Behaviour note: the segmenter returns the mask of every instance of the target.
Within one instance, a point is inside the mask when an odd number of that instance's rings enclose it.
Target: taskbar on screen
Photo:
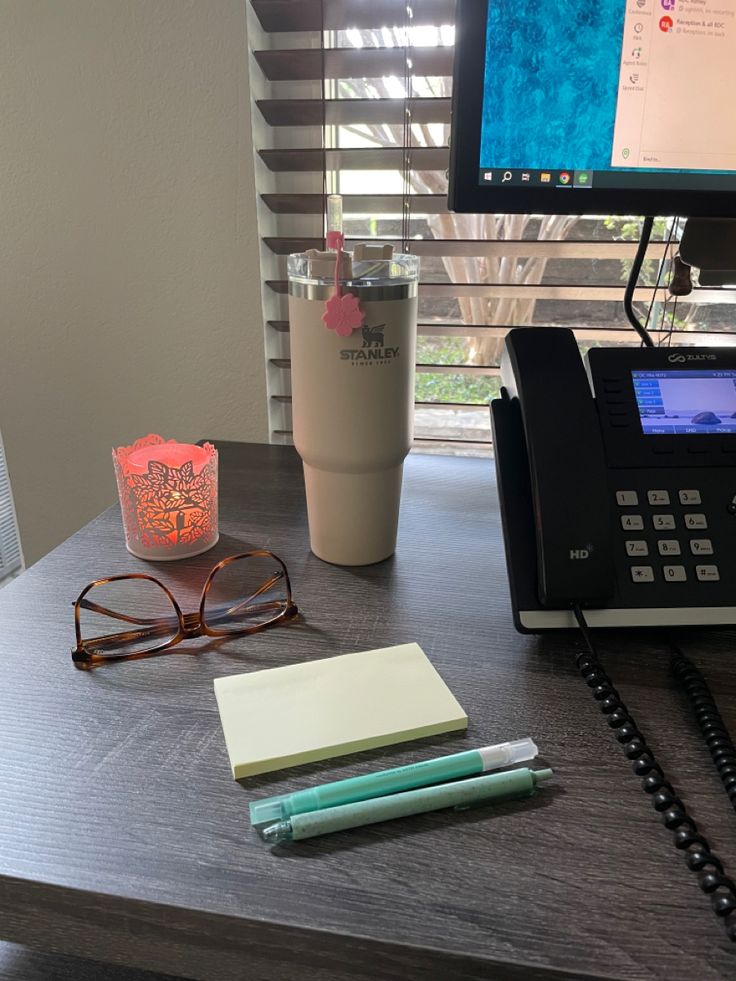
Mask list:
[[[503,187],[547,187],[574,191],[593,188],[604,189],[624,188],[629,189],[674,189],[698,191],[736,191],[736,172],[714,172],[652,171],[614,170],[538,169],[502,168],[481,168],[478,172],[478,182],[480,186]]]
[[[572,188],[588,188],[593,186],[594,175],[593,171],[557,170],[538,170],[502,169],[479,170],[479,184],[486,186],[523,186]]]

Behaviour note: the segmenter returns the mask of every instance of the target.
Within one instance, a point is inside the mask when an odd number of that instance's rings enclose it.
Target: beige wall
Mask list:
[[[115,496],[109,449],[152,431],[180,439],[268,439],[263,340],[248,90],[244,0],[0,0],[0,418],[27,563],[34,561],[109,504]]]

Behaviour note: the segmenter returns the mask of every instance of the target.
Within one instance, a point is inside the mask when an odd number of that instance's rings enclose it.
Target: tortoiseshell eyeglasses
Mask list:
[[[86,586],[74,604],[77,647],[71,652],[75,667],[85,670],[104,663],[145,658],[168,650],[184,640],[206,635],[217,638],[252,633],[297,616],[298,610],[292,599],[288,572],[283,561],[267,550],[256,550],[223,559],[212,569],[203,587],[197,612],[183,614],[170,590],[154,577],[144,574],[125,574],[97,580]],[[132,629],[111,633],[112,620],[132,625]]]

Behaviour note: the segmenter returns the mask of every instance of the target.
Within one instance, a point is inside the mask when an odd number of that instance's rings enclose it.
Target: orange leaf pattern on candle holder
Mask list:
[[[150,461],[145,475],[125,473],[125,462],[132,452],[148,446],[164,444],[165,440],[153,434],[137,441],[130,447],[121,447],[113,452],[113,456],[126,536],[146,548],[170,548],[195,542],[213,535],[216,516],[212,514],[212,502],[217,500],[217,451],[211,443],[204,443],[203,448],[209,455],[208,461],[196,475],[192,462],[187,460],[179,469],[154,460]]]

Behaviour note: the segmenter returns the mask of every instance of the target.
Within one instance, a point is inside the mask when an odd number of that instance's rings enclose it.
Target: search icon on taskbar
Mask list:
[[[511,180],[512,178],[512,173],[508,170],[503,173],[502,183],[504,183]]]

